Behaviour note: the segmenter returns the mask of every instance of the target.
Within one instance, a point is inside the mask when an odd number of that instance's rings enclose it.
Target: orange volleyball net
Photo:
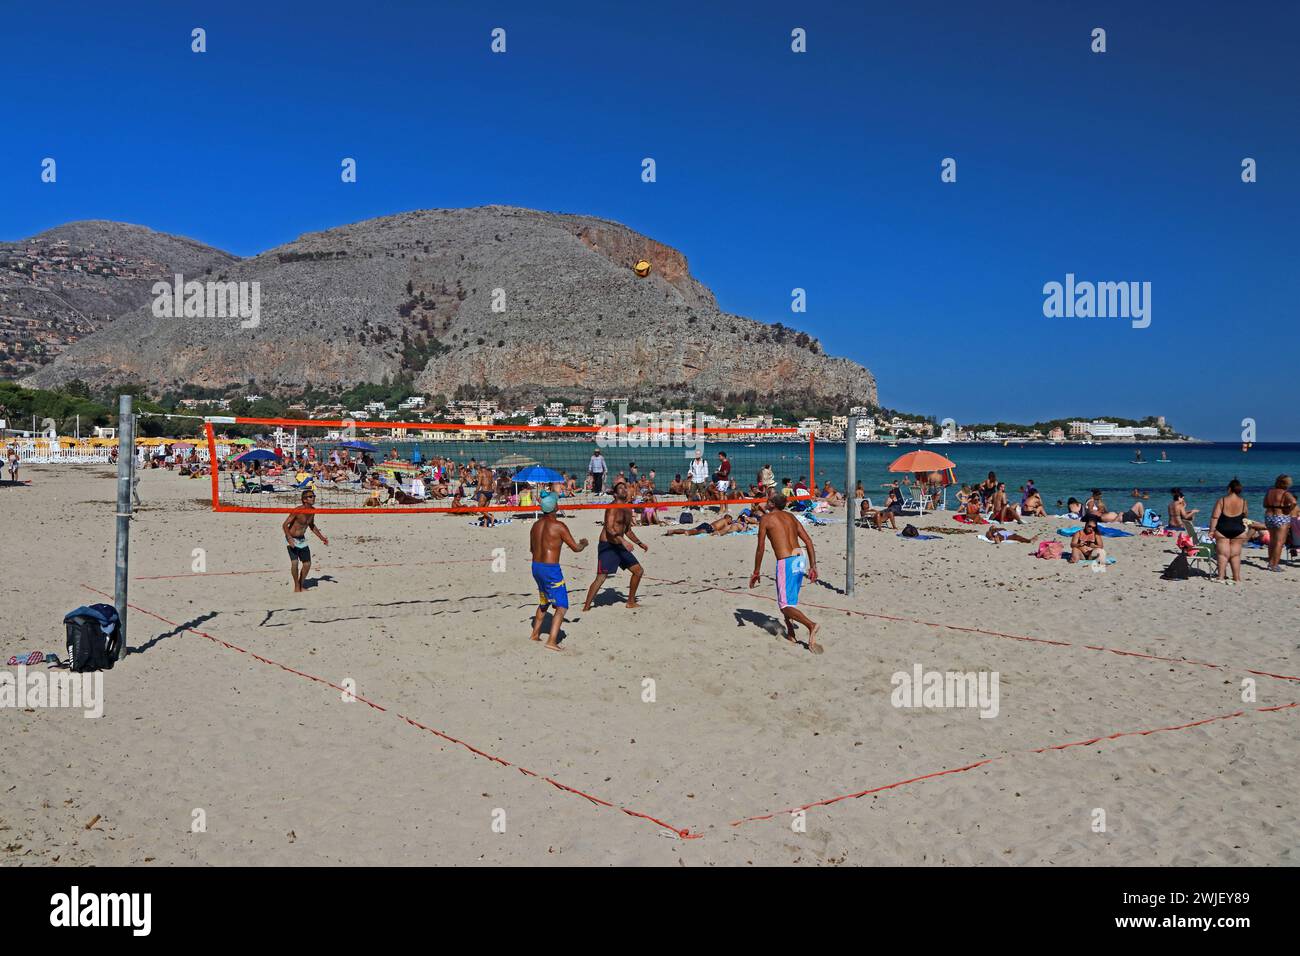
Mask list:
[[[538,510],[538,493],[547,488],[559,494],[563,511],[615,507],[664,509],[685,504],[746,504],[780,489],[797,499],[811,498],[815,440],[791,427],[696,427],[688,423],[641,425],[523,425],[214,417],[204,421],[213,511],[249,513],[287,513],[303,506],[303,491],[313,493],[312,509],[319,513],[446,513],[529,512]],[[611,494],[620,480],[630,484],[629,501],[616,502]]]

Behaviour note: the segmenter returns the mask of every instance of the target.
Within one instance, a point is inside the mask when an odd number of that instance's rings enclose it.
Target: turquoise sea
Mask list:
[[[926,446],[901,444],[895,447],[872,443],[857,446],[857,474],[870,496],[878,498],[881,486],[892,478],[887,465],[906,452],[921,448],[941,454],[956,462],[958,483],[978,483],[992,470],[1007,484],[1009,496],[1018,501],[1018,488],[1031,478],[1040,490],[1049,513],[1072,496],[1084,501],[1091,488],[1100,488],[1109,508],[1124,511],[1136,486],[1151,495],[1145,504],[1165,513],[1171,487],[1181,486],[1191,507],[1202,509],[1198,521],[1205,518],[1230,479],[1237,477],[1245,486],[1251,515],[1262,517],[1262,497],[1279,473],[1291,474],[1300,484],[1300,443],[1259,443],[1243,454],[1240,444],[1210,444],[1120,443],[1091,445],[1031,443],[1010,445],[974,443]],[[426,442],[400,444],[404,458],[418,445],[423,456],[445,455],[467,462],[471,457],[494,464],[509,455],[519,455],[563,472],[584,475],[595,443],[562,441]],[[718,450],[726,451],[733,461],[733,476],[747,484],[764,463],[770,463],[778,479],[808,476],[808,446],[806,442],[758,442],[752,448],[741,442],[709,442],[705,448],[711,470],[716,470]],[[643,474],[655,468],[658,487],[665,488],[674,474],[684,474],[692,454],[678,447],[603,448],[611,473],[626,469],[633,460]],[[815,472],[818,485],[828,479],[843,491],[845,475],[845,445],[819,442],[815,446]],[[1141,448],[1145,464],[1133,464],[1137,447]],[[1168,463],[1156,462],[1162,450],[1168,455]],[[380,441],[385,451],[393,443]]]

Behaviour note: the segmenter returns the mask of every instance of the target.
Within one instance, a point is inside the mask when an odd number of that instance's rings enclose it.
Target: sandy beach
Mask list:
[[[212,514],[206,482],[145,470],[132,535],[130,655],[105,677],[104,717],[92,720],[71,709],[6,710],[0,742],[0,861],[7,865],[451,864],[684,865],[800,864],[1245,865],[1300,863],[1295,787],[1299,768],[1300,674],[1298,566],[1263,574],[1264,551],[1246,550],[1241,586],[1159,579],[1173,552],[1171,539],[1134,537],[1107,542],[1118,562],[1105,573],[1029,557],[1027,544],[988,545],[969,532],[912,542],[887,531],[858,530],[856,596],[843,594],[844,521],[811,531],[825,580],[804,586],[803,609],[823,625],[820,657],[780,638],[770,553],[758,589],[746,590],[755,538],[666,537],[650,527],[640,610],[622,607],[624,574],[589,613],[579,609],[594,566],[594,550],[562,559],[573,605],[561,655],[527,640],[536,595],[529,572],[528,520],[482,530],[464,516],[320,515],[330,546],[313,542],[315,587],[294,595],[278,516]],[[114,481],[109,467],[32,466],[29,486],[3,488],[5,657],[25,650],[63,652],[63,613],[112,596]],[[895,708],[891,674],[924,670],[999,672],[999,714],[986,720],[973,709]],[[598,511],[569,514],[573,534],[596,540]],[[1024,534],[1055,534],[1059,519],[1027,519]],[[788,811],[852,794],[863,795],[807,809],[802,833]],[[942,514],[907,522],[964,531]],[[1242,702],[1242,679],[1254,677],[1257,700]]]

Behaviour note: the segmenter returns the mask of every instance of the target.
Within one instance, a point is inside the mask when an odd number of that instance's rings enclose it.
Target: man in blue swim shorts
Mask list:
[[[551,490],[539,494],[539,506],[543,515],[534,525],[530,533],[533,577],[538,589],[539,601],[530,640],[539,641],[547,607],[554,607],[548,642],[544,646],[548,649],[560,652],[559,640],[560,628],[569,605],[568,594],[559,560],[562,547],[566,546],[576,553],[583,551],[589,542],[584,538],[576,543],[566,525],[556,515],[559,499]]]
[[[639,606],[636,600],[636,592],[644,570],[628,546],[627,540],[647,551],[649,547],[638,539],[631,526],[631,510],[625,506],[630,498],[627,483],[619,481],[613,489],[614,499],[612,506],[606,509],[600,538],[598,544],[598,562],[596,578],[589,587],[583,607],[584,612],[590,610],[596,596],[608,576],[622,569],[631,571],[626,607],[635,608]]]

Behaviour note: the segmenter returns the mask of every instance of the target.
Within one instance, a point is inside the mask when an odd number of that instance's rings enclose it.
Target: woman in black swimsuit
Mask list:
[[[1227,568],[1230,564],[1234,582],[1240,582],[1240,561],[1245,535],[1248,506],[1241,494],[1243,486],[1235,477],[1227,486],[1227,494],[1219,499],[1214,506],[1210,522],[1210,529],[1216,542],[1216,553],[1218,565],[1218,580],[1225,581]]]

